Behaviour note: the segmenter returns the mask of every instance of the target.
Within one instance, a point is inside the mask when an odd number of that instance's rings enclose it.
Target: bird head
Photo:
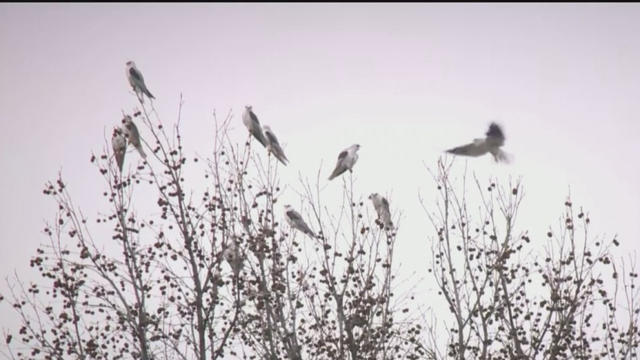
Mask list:
[[[247,111],[252,111],[252,106],[250,105],[246,105],[245,108]]]
[[[266,133],[267,131],[273,133],[271,130],[270,126],[267,125],[263,125],[263,129]]]
[[[129,115],[124,115],[123,120],[122,118],[122,123],[125,124],[130,123],[131,121],[131,116]]]
[[[359,144],[355,144],[352,146],[355,151],[359,150],[360,149],[360,145]]]
[[[127,61],[126,64],[126,66],[131,67],[135,66],[135,63],[132,61]]]
[[[374,198],[378,196],[378,194],[376,193],[371,193],[368,197],[368,199],[372,200]]]
[[[291,205],[287,204],[283,206],[285,207],[284,208],[286,212],[290,211],[292,209]]]

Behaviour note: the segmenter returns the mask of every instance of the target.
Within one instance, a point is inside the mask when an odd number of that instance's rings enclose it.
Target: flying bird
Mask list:
[[[152,99],[156,99],[155,98],[146,87],[142,73],[138,69],[133,61],[128,61],[126,64],[126,73],[130,84],[141,102],[143,102],[143,94]]]
[[[115,127],[113,132],[112,139],[112,146],[118,167],[121,173],[122,171],[127,144],[126,139],[121,128],[119,127]]]
[[[243,115],[243,122],[249,131],[251,135],[253,135],[263,146],[267,147],[267,142],[265,138],[259,121],[257,117],[252,110],[252,106],[245,106],[245,111]]]
[[[376,211],[377,212],[379,221],[383,224],[386,229],[389,230],[393,229],[393,224],[391,220],[391,216],[387,199],[377,193],[372,193],[368,198],[371,200]]]
[[[358,151],[361,145],[355,144],[344,150],[339,154],[337,163],[335,168],[330,176],[328,180],[331,180],[345,172],[347,170],[352,171],[352,168],[358,159],[357,151]]]
[[[499,148],[503,146],[505,139],[504,134],[500,126],[495,123],[491,123],[484,139],[480,138],[474,139],[472,143],[450,149],[445,152],[457,155],[476,157],[481,156],[487,153],[491,153],[493,156],[495,161],[498,162],[502,161],[507,163],[509,160],[508,155]]]
[[[267,148],[283,165],[287,165],[288,160],[281,147],[275,135],[271,129],[268,125],[264,125],[263,128],[267,144]]]
[[[139,132],[136,125],[132,122],[131,116],[125,115],[122,121],[124,126],[125,133],[128,139],[130,144],[134,146],[140,154],[143,159],[146,159],[146,154],[143,149],[141,144]]]
[[[303,219],[300,214],[289,205],[285,205],[285,216],[287,221],[290,226],[312,237],[316,237],[316,236]]]

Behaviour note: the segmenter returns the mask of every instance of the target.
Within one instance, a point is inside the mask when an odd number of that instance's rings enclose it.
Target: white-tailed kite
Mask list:
[[[316,236],[303,219],[300,214],[289,205],[285,205],[285,216],[288,223],[291,227],[301,231],[306,234],[312,237],[316,237]]]
[[[245,106],[245,111],[243,114],[243,122],[249,131],[251,135],[253,135],[263,146],[267,147],[267,143],[264,136],[260,123],[257,117],[252,110],[252,106]]]
[[[121,128],[119,127],[115,127],[113,132],[112,139],[112,146],[118,167],[121,173],[122,171],[127,144],[126,139]]]
[[[368,198],[371,200],[378,215],[379,220],[387,230],[393,230],[393,224],[391,220],[391,216],[389,206],[387,199],[377,193],[372,193]]]
[[[134,146],[140,154],[142,158],[146,159],[146,154],[143,149],[141,144],[139,132],[136,125],[132,122],[131,116],[125,115],[122,121],[124,126],[125,133],[128,139],[130,144]]]
[[[509,161],[508,155],[499,148],[504,145],[505,138],[502,129],[495,123],[491,123],[484,139],[474,139],[472,143],[450,149],[445,152],[457,155],[476,157],[489,153],[493,155],[495,161],[498,162],[502,161],[507,162]]]
[[[283,165],[287,165],[288,160],[281,147],[275,135],[267,124],[263,126],[264,133],[267,143],[267,148]]]
[[[358,151],[361,145],[354,144],[340,153],[338,159],[336,166],[329,178],[331,180],[345,172],[347,170],[352,171],[352,168],[358,159],[357,151]]]
[[[143,76],[136,66],[133,61],[128,61],[126,64],[126,73],[130,84],[141,102],[143,102],[143,98],[142,94],[144,94],[151,99],[155,99],[155,98],[146,87]]]
[[[223,257],[229,264],[233,271],[236,278],[242,269],[243,265],[243,257],[236,244],[234,240],[232,240],[227,247],[223,252]]]

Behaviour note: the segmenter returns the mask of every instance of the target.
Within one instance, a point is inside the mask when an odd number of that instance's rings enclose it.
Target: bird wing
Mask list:
[[[133,80],[134,79],[138,84],[140,84],[144,83],[144,80],[142,75],[136,68],[132,67],[130,67],[129,70],[129,74]]]
[[[495,161],[498,162],[510,163],[512,159],[510,155],[498,148],[495,148],[491,150],[490,151],[493,156]]]
[[[265,130],[264,133],[267,143],[273,147],[280,147],[277,139],[274,134],[267,130]]]
[[[301,216],[297,211],[293,210],[290,210],[286,212],[287,216],[294,222],[304,222],[304,221]]]
[[[265,147],[267,147],[267,141],[264,135],[258,119],[256,115],[252,111],[248,110],[249,118],[249,124],[245,123],[249,129],[250,133]]]
[[[499,147],[503,145],[505,140],[504,134],[500,126],[495,123],[491,123],[488,130],[485,135],[486,135],[486,142],[491,146],[495,147]]]
[[[344,150],[339,154],[337,163],[335,168],[329,178],[329,181],[345,172],[347,169],[346,162],[348,154],[348,150]]]
[[[471,156],[476,157],[485,154],[488,150],[485,145],[484,141],[474,141],[474,142],[447,150],[446,152],[451,153],[456,155]]]
[[[294,210],[290,210],[286,213],[294,227],[306,233],[313,235],[313,233],[301,216],[301,215]]]
[[[253,123],[255,123],[259,125],[260,124],[258,118],[253,112],[253,111],[250,110],[248,111],[251,119]]]
[[[122,171],[126,149],[126,141],[125,137],[118,133],[115,133],[112,140],[112,145],[117,164],[121,172]]]
[[[150,92],[146,86],[144,79],[140,71],[139,71],[134,67],[133,66],[129,68],[130,82],[134,89],[134,91],[136,87],[138,88],[151,99],[155,99],[155,98]]]
[[[498,124],[494,123],[491,123],[488,130],[485,135],[488,137],[498,138],[505,139],[504,134],[501,128]]]
[[[277,139],[274,134],[267,130],[263,131],[267,141],[267,142],[276,158],[285,165],[288,160],[281,147]]]
[[[136,125],[131,119],[125,120],[125,130],[128,135],[129,143],[134,146],[137,150],[142,158],[145,159],[147,156],[142,147],[140,139],[140,135]]]
[[[140,143],[140,136],[137,127],[133,121],[129,119],[125,123],[125,130],[128,135],[129,140],[132,145],[137,147]]]
[[[392,224],[390,210],[389,204],[386,198],[383,197],[381,201],[382,209],[382,217],[386,227],[392,227]]]

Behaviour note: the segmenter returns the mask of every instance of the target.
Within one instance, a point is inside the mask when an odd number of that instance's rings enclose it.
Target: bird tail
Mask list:
[[[272,151],[272,153],[282,164],[286,166],[287,165],[289,160],[288,159],[284,153],[281,150],[271,149],[276,151]]]
[[[266,149],[267,145],[268,147],[267,142],[263,134],[259,132],[255,132],[253,133],[255,137]]]
[[[136,148],[138,151],[140,155],[143,159],[146,159],[147,156],[143,149],[141,145],[139,144]]]
[[[143,85],[142,90],[146,96],[147,94],[147,96],[152,99],[156,99],[155,98],[146,87],[145,85],[144,87]]]
[[[276,157],[282,164],[286,166],[287,165],[288,159],[283,155],[276,155]]]
[[[341,172],[339,167],[335,169],[334,170],[328,179],[329,181],[340,175],[343,172]]]
[[[385,225],[386,229],[391,231],[395,229],[394,228],[392,221],[388,221]]]
[[[512,156],[507,153],[499,149],[498,148],[497,152],[493,153],[495,161],[498,162],[503,162],[507,164],[509,164],[512,160]]]
[[[122,152],[120,153],[115,153],[115,156],[118,167],[121,173],[122,173],[123,166],[125,154],[126,153]]]

